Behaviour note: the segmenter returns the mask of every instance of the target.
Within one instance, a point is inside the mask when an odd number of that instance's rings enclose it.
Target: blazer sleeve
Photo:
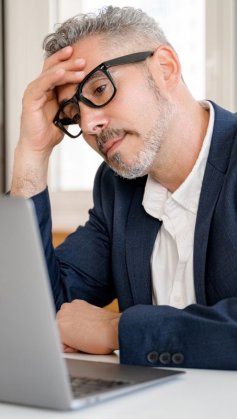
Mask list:
[[[112,279],[110,256],[111,249],[110,236],[101,206],[100,193],[100,187],[101,177],[103,170],[103,165],[98,171],[95,179],[94,192],[94,207],[89,212],[89,219],[85,226],[81,226],[64,241],[64,243],[54,250],[52,243],[52,228],[50,204],[49,197],[47,189],[41,193],[32,198],[35,206],[37,216],[51,284],[52,289],[57,311],[64,302],[69,302],[77,298],[86,300],[90,303],[101,307],[111,302],[115,297],[115,292]]]
[[[121,363],[147,365],[161,367],[175,367],[237,370],[237,297],[223,300],[212,306],[204,306],[196,304],[191,305],[182,310],[167,306],[154,306],[138,305],[127,309],[122,315],[119,326],[120,350]]]

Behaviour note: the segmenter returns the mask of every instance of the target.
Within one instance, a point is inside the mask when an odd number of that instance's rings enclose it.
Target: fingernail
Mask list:
[[[83,58],[79,58],[75,60],[75,64],[76,64],[80,65],[85,63],[85,60]]]

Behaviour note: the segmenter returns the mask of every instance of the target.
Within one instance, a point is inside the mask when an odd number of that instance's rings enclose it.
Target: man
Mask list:
[[[237,369],[237,210],[236,205],[237,171],[237,117],[209,102],[198,103],[191,95],[182,78],[179,59],[155,21],[141,11],[130,8],[107,7],[98,16],[86,15],[68,21],[46,38],[44,45],[47,57],[41,75],[28,86],[24,95],[20,139],[16,148],[11,194],[33,199],[37,213],[57,311],[57,318],[64,350],[69,352],[78,350],[93,353],[109,353],[119,348],[121,362],[142,365],[229,369]],[[47,189],[47,167],[52,150],[62,139],[64,134],[76,137],[82,132],[86,142],[106,160],[97,171],[94,187],[94,206],[84,227],[80,227],[56,250],[52,248],[50,207]],[[102,308],[117,296],[121,313],[113,313]]]

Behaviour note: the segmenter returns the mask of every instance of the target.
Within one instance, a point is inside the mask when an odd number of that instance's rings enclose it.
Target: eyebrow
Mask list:
[[[104,78],[108,78],[104,72],[99,69],[97,70],[93,73],[92,74],[88,79],[88,80],[86,81],[91,80],[98,78],[101,78],[101,73],[103,74]]]

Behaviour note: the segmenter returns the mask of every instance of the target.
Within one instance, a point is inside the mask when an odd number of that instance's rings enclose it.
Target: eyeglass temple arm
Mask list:
[[[133,63],[139,62],[146,59],[148,56],[152,56],[153,55],[153,51],[146,51],[144,52],[131,54],[121,57],[107,61],[104,65],[107,68],[118,65],[122,64]]]

